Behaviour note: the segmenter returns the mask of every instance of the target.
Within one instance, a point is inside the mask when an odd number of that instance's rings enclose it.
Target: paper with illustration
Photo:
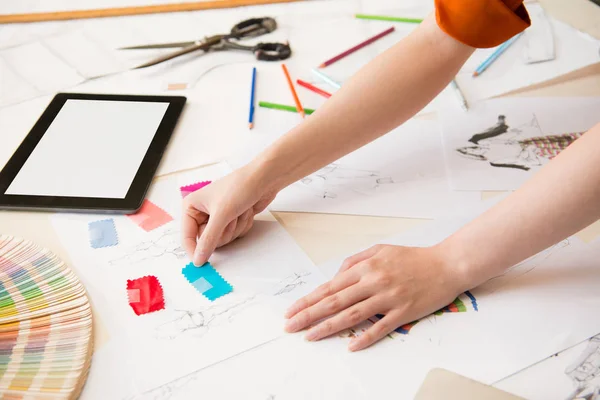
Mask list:
[[[454,192],[448,187],[439,128],[434,121],[411,120],[375,141],[304,178],[280,192],[270,208],[276,211],[292,211],[398,217],[432,218],[478,204],[480,199],[479,193]]]
[[[445,157],[452,188],[456,190],[516,190],[536,172],[587,131],[600,122],[598,118],[600,98],[512,98],[491,100],[475,107],[472,113],[461,115],[446,113],[441,115]]]
[[[462,304],[456,302],[445,312],[437,313],[420,320],[405,332],[396,332],[371,349],[359,354],[343,355],[345,364],[349,366],[363,385],[370,388],[372,397],[384,397],[392,387],[380,383],[388,381],[407,389],[406,396],[397,398],[411,398],[428,371],[435,367],[445,368],[488,384],[495,382],[582,341],[600,331],[600,321],[596,317],[600,302],[597,291],[600,280],[598,265],[600,250],[598,244],[586,244],[575,237],[571,237],[518,264],[499,276],[469,291],[470,295],[458,296]],[[426,246],[438,243],[473,218],[474,214],[470,216],[433,222],[407,234],[382,241],[382,243],[411,246]],[[324,264],[321,268],[328,277],[334,276],[342,260]],[[371,326],[371,321],[353,329],[354,335]],[[477,305],[475,310],[473,298]]]
[[[215,253],[210,262],[222,277],[233,287],[233,291],[213,301],[203,295],[197,282],[188,282],[181,269],[190,262],[181,246],[180,222],[181,196],[179,187],[199,181],[216,180],[229,170],[223,164],[156,181],[148,198],[175,219],[148,231],[126,216],[113,218],[118,236],[118,245],[96,248],[90,246],[87,223],[107,218],[91,215],[56,215],[51,219],[71,258],[73,266],[84,280],[91,282],[91,298],[104,320],[110,321],[109,332],[112,339],[129,341],[131,348],[130,360],[135,382],[139,390],[148,390],[267,342],[283,334],[283,311],[296,299],[312,290],[322,279],[317,269],[277,222],[270,220],[257,221],[248,236]]]

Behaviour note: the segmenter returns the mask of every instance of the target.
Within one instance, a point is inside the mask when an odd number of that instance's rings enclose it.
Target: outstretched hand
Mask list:
[[[276,192],[266,192],[252,173],[243,168],[187,196],[183,203],[182,230],[184,248],[197,267],[206,263],[216,248],[227,244],[245,235],[252,227],[255,215],[263,211],[275,197]]]
[[[359,337],[353,339],[349,345],[349,350],[354,351],[364,349],[384,337],[398,327],[430,314],[452,302],[458,295],[469,288],[462,283],[459,271],[447,262],[439,247],[417,248],[382,245],[377,245],[345,260],[336,276],[310,294],[300,299],[291,306],[285,316],[288,320],[285,329],[289,332],[295,332],[310,327],[305,336],[307,340],[314,341],[330,336],[355,325],[377,314],[386,315]]]

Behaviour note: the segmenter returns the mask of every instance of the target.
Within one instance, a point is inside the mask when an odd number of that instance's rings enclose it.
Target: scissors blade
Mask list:
[[[201,43],[201,44],[189,46],[175,52],[153,59],[148,62],[138,66],[137,66],[132,69],[139,69],[148,67],[153,66],[158,64],[189,53],[199,50],[207,50],[212,46],[206,43]]]
[[[169,43],[155,44],[151,44],[134,46],[122,47],[118,50],[127,50],[150,49],[155,49],[178,48],[183,48],[191,46],[195,44],[198,44],[202,41],[189,41],[185,42],[177,42]]]

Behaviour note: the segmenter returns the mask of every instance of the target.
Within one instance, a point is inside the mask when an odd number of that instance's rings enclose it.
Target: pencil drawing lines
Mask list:
[[[299,184],[306,188],[315,192],[320,198],[327,199],[336,199],[342,190],[348,190],[367,195],[373,194],[382,186],[396,183],[392,177],[383,175],[380,171],[374,170],[365,170],[346,167],[336,163],[327,166],[301,180]]]
[[[467,140],[470,144],[462,147],[456,148],[456,152],[462,157],[467,159],[486,162],[492,167],[526,171],[543,165],[555,157],[583,134],[580,132],[555,135],[543,135],[535,114],[529,122],[511,128],[507,123],[506,116],[499,115],[496,124],[481,132],[473,135]]]
[[[300,286],[306,284],[306,280],[304,278],[310,275],[310,272],[306,272],[296,273],[296,272],[291,275],[285,278],[278,284],[279,288],[274,294],[274,296],[278,296],[289,293],[293,291]]]
[[[600,334],[590,339],[586,348],[580,356],[570,365],[565,369],[565,374],[570,377],[576,387],[575,391],[567,399],[578,399],[595,400],[600,398]]]
[[[198,338],[202,337],[215,327],[232,322],[238,314],[248,307],[256,297],[252,296],[227,304],[222,304],[212,305],[206,308],[195,310],[176,310],[174,318],[155,327],[155,338],[162,339],[174,340],[184,335]]]
[[[174,229],[169,229],[162,233],[158,238],[142,242],[126,251],[126,254],[122,256],[108,261],[109,265],[115,265],[123,263],[136,264],[151,259],[157,259],[166,256],[173,256],[178,260],[184,259],[186,255],[185,251],[181,246],[180,242],[179,231]]]
[[[566,239],[558,243],[528,259],[510,268],[502,274],[487,281],[484,286],[489,293],[493,293],[515,280],[523,277],[533,271],[556,253],[570,245],[569,239]]]

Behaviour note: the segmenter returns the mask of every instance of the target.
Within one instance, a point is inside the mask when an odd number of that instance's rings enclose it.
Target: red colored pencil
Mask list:
[[[286,65],[282,63],[282,68],[286,77],[287,80],[294,99],[298,113],[304,118],[305,117],[305,113],[297,94],[288,70]]]
[[[299,85],[304,87],[314,92],[323,96],[324,97],[329,98],[333,95],[307,82],[298,79],[297,82]]]
[[[326,61],[319,66],[319,68],[323,68],[328,66],[349,55],[360,49],[395,31],[395,27],[392,27],[369,39],[334,57]]]

